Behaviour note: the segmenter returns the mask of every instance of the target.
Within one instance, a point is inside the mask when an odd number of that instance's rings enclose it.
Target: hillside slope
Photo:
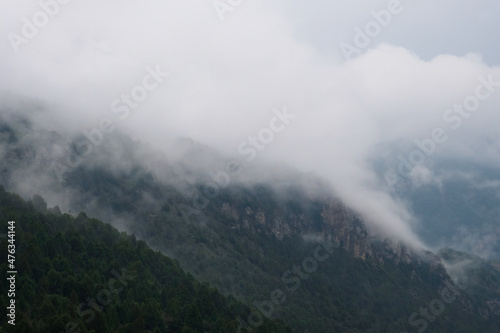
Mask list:
[[[500,298],[497,281],[492,280],[488,294],[470,293],[466,285],[461,291],[449,275],[440,257],[425,251],[412,251],[402,245],[370,233],[358,215],[327,190],[320,180],[297,174],[290,178],[284,177],[276,181],[246,181],[235,171],[229,183],[211,192],[209,188],[213,181],[209,170],[222,159],[207,148],[193,143],[188,144],[181,159],[172,163],[158,155],[153,163],[145,156],[147,148],[118,133],[110,137],[81,163],[73,167],[67,166],[61,183],[54,175],[53,164],[66,162],[59,157],[65,140],[57,131],[31,129],[28,122],[19,121],[2,126],[0,181],[4,186],[42,194],[53,205],[58,204],[65,210],[84,211],[89,215],[109,222],[121,230],[126,230],[152,247],[178,260],[180,267],[227,295],[232,295],[252,308],[240,317],[249,325],[260,328],[258,319],[265,316],[282,319],[297,332],[388,332],[425,330],[429,332],[496,332],[500,322],[495,304]],[[201,163],[210,160],[210,168]]]
[[[66,214],[37,212],[32,201],[26,202],[19,197],[8,193],[0,185],[0,218],[4,231],[8,221],[15,221],[15,266],[18,272],[15,283],[15,298],[8,298],[6,293],[0,294],[0,303],[5,310],[11,299],[15,299],[15,326],[3,321],[0,327],[1,332],[235,332],[240,324],[238,319],[250,310],[232,297],[224,297],[213,288],[198,282],[189,274],[184,273],[176,262],[147,247],[146,243],[124,233],[120,233],[108,224],[89,218],[83,213],[74,218]],[[282,322],[266,320],[255,332],[291,332]],[[2,279],[1,290],[9,290],[8,280]],[[0,241],[1,249],[7,249],[7,238]],[[8,271],[7,262],[3,261],[0,268],[4,272]],[[35,203],[44,203],[38,198]]]

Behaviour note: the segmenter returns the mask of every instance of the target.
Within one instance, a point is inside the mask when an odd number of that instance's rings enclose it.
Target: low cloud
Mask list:
[[[0,90],[7,94],[41,100],[52,116],[46,126],[62,126],[75,133],[93,131],[107,118],[119,131],[124,131],[162,151],[168,158],[178,155],[177,139],[186,137],[213,147],[230,158],[245,160],[237,146],[270,125],[275,110],[285,107],[296,117],[255,158],[252,163],[284,163],[304,172],[312,172],[328,180],[342,199],[361,214],[372,228],[416,246],[423,246],[412,230],[413,218],[403,202],[395,200],[379,180],[368,160],[375,146],[390,142],[422,140],[431,136],[433,129],[446,126],[442,114],[456,103],[462,103],[477,87],[479,77],[492,77],[494,82],[500,82],[500,69],[484,63],[481,54],[473,53],[462,56],[442,54],[424,60],[418,53],[399,45],[396,37],[393,44],[376,41],[360,55],[348,62],[319,46],[319,41],[308,38],[310,32],[297,18],[294,5],[270,5],[263,1],[244,2],[222,22],[210,2],[196,0],[188,3],[148,1],[139,3],[131,1],[88,2],[72,1],[60,7],[60,11],[16,52],[7,36],[0,42],[0,69],[4,75],[0,83]],[[435,151],[443,156],[459,156],[465,152],[469,157],[494,163],[499,161],[498,141],[486,144],[482,141],[485,135],[494,135],[499,119],[500,92],[496,92],[467,118],[458,130],[448,130],[449,140]],[[0,17],[2,31],[22,34],[24,18],[32,20],[40,5],[8,4]],[[154,89],[139,90],[151,68],[159,68],[166,74]],[[434,175],[423,166],[415,170],[415,181],[429,183]],[[398,26],[411,18],[410,13],[393,22],[387,33],[390,37]],[[126,95],[133,97],[126,113],[115,112],[117,99],[124,108]],[[346,23],[337,30],[348,31],[354,22]],[[387,154],[387,158],[397,163],[398,155]],[[370,6],[366,5],[366,15],[369,19]],[[407,39],[418,44],[419,37]],[[337,31],[333,22],[328,28]]]

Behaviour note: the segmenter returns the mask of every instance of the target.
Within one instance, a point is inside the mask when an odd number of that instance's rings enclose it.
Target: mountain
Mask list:
[[[12,117],[2,121],[0,147],[0,184],[27,197],[43,211],[47,200],[52,212],[85,212],[133,235],[155,250],[177,260],[180,267],[196,279],[212,286],[225,295],[231,295],[251,308],[246,313],[237,315],[238,331],[260,331],[264,317],[281,319],[296,332],[496,332],[500,320],[496,306],[500,297],[495,265],[487,261],[466,270],[452,269],[460,266],[450,251],[437,254],[424,250],[413,249],[369,231],[360,216],[341,201],[321,179],[283,168],[268,170],[257,166],[244,168],[204,146],[188,140],[179,141],[182,151],[179,158],[171,160],[156,151],[117,132],[109,136],[78,161],[71,158],[78,149],[71,141],[79,136],[68,136],[56,128],[38,128],[27,119]],[[75,218],[84,226],[94,220],[79,215]],[[488,287],[487,294],[476,288],[486,282]],[[476,276],[488,276],[487,280],[476,280]],[[261,176],[249,181],[255,173]],[[115,256],[124,256],[119,250]]]
[[[0,187],[0,220],[16,222],[10,225],[15,232],[15,260],[12,264],[19,270],[14,280],[1,279],[2,290],[15,290],[12,297],[3,292],[0,296],[0,302],[4,309],[8,307],[11,299],[15,300],[14,306],[15,316],[8,318],[15,326],[4,321],[0,327],[0,332],[211,332],[225,332],[236,331],[239,324],[237,318],[250,310],[232,297],[224,297],[212,287],[198,282],[189,274],[183,272],[178,263],[147,247],[145,242],[117,230],[109,225],[80,213],[76,218],[47,208],[40,196],[27,202]],[[266,319],[257,332],[291,332],[283,323]],[[7,262],[2,262],[0,268],[5,272],[10,270]],[[8,239],[1,239],[2,248],[7,248]],[[36,211],[35,206],[44,212]]]

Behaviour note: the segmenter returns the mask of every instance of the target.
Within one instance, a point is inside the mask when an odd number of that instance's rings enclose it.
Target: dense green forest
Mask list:
[[[305,241],[302,233],[277,239],[268,226],[258,223],[256,214],[252,215],[249,230],[245,230],[233,215],[243,216],[245,211],[261,212],[266,216],[276,216],[290,224],[303,222],[305,232],[320,232],[328,229],[322,213],[325,209],[325,202],[309,198],[299,189],[290,188],[286,197],[280,197],[270,186],[258,185],[251,187],[234,185],[221,191],[199,215],[192,215],[187,223],[178,207],[185,202],[180,194],[170,187],[159,184],[153,178],[139,170],[117,176],[102,169],[77,168],[68,182],[82,193],[81,200],[90,202],[90,198],[103,198],[98,205],[103,211],[108,207],[113,207],[113,213],[125,221],[134,221],[127,226],[136,234],[163,251],[175,253],[184,267],[198,278],[236,296],[248,305],[268,301],[274,289],[288,290],[282,279],[283,273],[310,257],[317,245],[317,241]],[[429,306],[430,302],[439,297],[448,277],[445,270],[433,256],[410,262],[391,259],[392,253],[378,257],[357,258],[344,244],[339,244],[328,259],[318,265],[318,269],[308,277],[300,280],[299,289],[286,293],[287,301],[274,309],[273,315],[281,318],[297,332],[405,332],[415,332],[424,327],[427,332],[479,332],[497,333],[498,316],[481,316],[481,300],[496,299],[499,288],[490,288],[487,297],[471,301],[465,293],[458,300],[448,305],[441,316],[431,322],[418,315],[410,323],[410,316]],[[339,228],[329,231],[334,234],[345,228],[352,216],[336,211]],[[375,255],[384,253],[386,244],[371,243]],[[348,238],[352,241],[363,236],[354,231]],[[354,218],[355,231],[362,227],[362,223]],[[229,203],[231,210],[230,214],[220,208]],[[155,197],[155,202],[147,201],[144,197]],[[204,188],[199,184],[200,193]]]
[[[7,221],[15,221],[16,266],[18,271],[16,285],[16,318],[14,327],[2,319],[0,332],[206,332],[236,332],[239,325],[238,318],[246,317],[250,309],[238,302],[232,297],[225,297],[212,287],[198,282],[189,274],[184,273],[176,262],[149,248],[144,241],[137,240],[134,236],[119,232],[108,224],[89,218],[82,212],[75,218],[67,214],[61,215],[57,208],[49,210],[39,196],[28,202],[16,195],[8,193],[0,186],[0,218],[4,230],[7,230]],[[266,320],[254,332],[292,332],[282,322]],[[9,300],[3,291],[0,297],[1,306],[5,311]],[[1,238],[2,256],[7,256],[7,238]],[[0,269],[4,274],[8,271],[7,262],[3,260]],[[1,284],[2,291],[8,290],[7,280],[3,277]]]
[[[92,219],[81,213],[75,218],[67,214],[61,214],[58,208],[48,208],[42,198],[37,196],[27,202],[18,196],[7,192],[0,186],[0,220],[5,221],[16,220],[16,264],[18,268],[16,287],[16,327],[3,323],[0,332],[237,332],[239,324],[238,318],[246,318],[252,310],[231,297],[224,297],[216,289],[197,281],[189,274],[184,273],[176,262],[149,248],[144,241],[136,240],[135,236],[119,232],[108,224]],[[370,261],[356,260],[342,249],[336,248],[333,253],[334,259],[325,261],[317,274],[301,281],[297,293],[291,293],[285,307],[276,312],[286,315],[296,314],[298,321],[311,311],[301,306],[305,302],[329,322],[329,328],[320,322],[316,325],[310,323],[306,326],[322,332],[398,332],[404,328],[416,330],[419,326],[408,325],[408,312],[419,310],[416,304],[423,305],[436,295],[428,286],[440,286],[439,277],[423,267],[417,272],[423,279],[412,280],[405,277],[416,273],[411,265],[380,265]],[[471,313],[465,315],[458,301],[448,306],[440,319],[428,324],[428,332],[479,332],[496,332],[488,322]],[[267,320],[253,332],[293,332],[280,320]],[[314,249],[304,245],[288,255],[297,258]],[[4,292],[0,297],[4,310],[8,300]],[[315,298],[301,299],[310,292],[315,293]],[[7,272],[7,263],[3,262],[0,267],[3,272]],[[2,290],[8,290],[5,278],[2,282]],[[6,239],[2,239],[1,246],[6,249]],[[262,285],[263,291],[273,286]]]

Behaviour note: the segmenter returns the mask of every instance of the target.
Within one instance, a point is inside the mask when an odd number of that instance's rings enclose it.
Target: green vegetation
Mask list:
[[[305,242],[301,234],[305,231],[323,233],[328,226],[321,215],[327,203],[308,198],[299,192],[281,199],[270,186],[261,185],[250,187],[234,185],[222,190],[199,215],[192,215],[189,222],[184,219],[179,206],[191,203],[172,188],[159,183],[139,169],[118,176],[102,169],[79,168],[70,176],[69,185],[82,194],[81,206],[90,208],[95,198],[100,198],[97,213],[113,206],[113,215],[117,220],[132,221],[126,227],[161,251],[173,254],[185,269],[199,279],[208,283],[248,304],[269,300],[272,291],[278,289],[286,293],[287,301],[275,307],[272,315],[281,318],[297,332],[379,332],[418,331],[422,326],[409,324],[409,317],[439,297],[447,275],[444,269],[431,262],[397,262],[388,258],[355,258],[352,253],[340,247],[308,277],[300,280],[300,287],[292,293],[287,291],[288,285],[282,282],[283,274],[312,254],[318,243]],[[455,332],[496,332],[500,317],[484,318],[481,314],[480,301],[474,303],[474,308],[468,308],[466,297],[446,306],[443,313],[434,322],[427,321],[429,333],[445,332],[451,328]],[[296,235],[283,237],[280,241],[271,231],[269,224],[263,225],[257,221],[255,212],[261,212],[268,221],[277,217],[295,229]],[[246,210],[252,211],[248,228],[242,227]],[[341,228],[351,218],[338,212]],[[224,204],[229,204],[231,212],[223,210]],[[382,244],[380,249],[374,246],[375,252],[384,252]],[[199,184],[198,191],[203,191],[203,184]],[[360,236],[353,234],[351,240]],[[249,312],[241,318],[247,319]]]
[[[76,168],[69,168],[62,183],[57,182],[50,167],[54,150],[65,143],[55,131],[39,134],[17,125],[16,129],[0,128],[0,183],[12,190],[19,184],[38,184],[36,189],[67,210],[83,211],[135,236],[119,233],[109,225],[81,214],[76,218],[62,214],[58,207],[50,208],[40,196],[34,196],[29,202],[0,190],[0,221],[17,220],[18,268],[18,332],[62,332],[68,323],[85,332],[138,332],[142,331],[189,332],[236,332],[239,317],[249,323],[249,314],[262,310],[280,321],[267,320],[253,332],[290,332],[284,325],[289,325],[294,332],[342,333],[417,332],[425,328],[425,332],[497,333],[500,322],[497,305],[500,300],[500,277],[494,266],[485,263],[461,266],[472,258],[448,250],[441,253],[447,265],[453,265],[458,275],[474,278],[465,290],[436,315],[424,320],[423,312],[442,297],[441,292],[451,281],[439,259],[433,255],[419,257],[414,254],[389,248],[387,243],[369,237],[362,221],[338,200],[315,190],[299,186],[304,179],[286,180],[279,184],[243,184],[234,176],[230,184],[211,197],[207,205],[195,211],[193,199],[212,180],[199,165],[213,157],[210,152],[188,151],[180,162],[169,163],[157,156],[143,158],[146,148],[116,132]],[[324,239],[338,237],[340,247],[334,249],[308,274],[303,269],[304,260],[312,257],[320,239]],[[271,310],[262,309],[277,291],[282,302]],[[127,277],[122,285],[115,283],[116,275]],[[107,303],[110,292],[113,299],[100,310],[100,303]],[[170,260],[147,246],[176,259]],[[0,300],[4,305],[7,297],[1,294]]]
[[[7,193],[0,185],[0,219],[5,227],[10,220],[16,221],[16,264],[18,272],[16,284],[16,325],[12,326],[2,321],[0,332],[92,332],[235,332],[238,325],[237,317],[245,317],[250,310],[232,297],[225,297],[212,287],[198,282],[189,274],[184,273],[176,262],[149,248],[144,241],[139,240],[95,219],[89,219],[83,212],[75,218],[55,213],[40,213],[35,209],[35,205],[44,210],[40,196],[27,203],[16,195]],[[255,332],[292,332],[280,321],[266,320]],[[8,300],[6,293],[0,294],[0,303],[5,312]],[[8,290],[6,278],[1,280],[1,290]],[[7,261],[2,261],[0,271],[7,272]],[[6,239],[1,239],[1,247],[6,255]]]

